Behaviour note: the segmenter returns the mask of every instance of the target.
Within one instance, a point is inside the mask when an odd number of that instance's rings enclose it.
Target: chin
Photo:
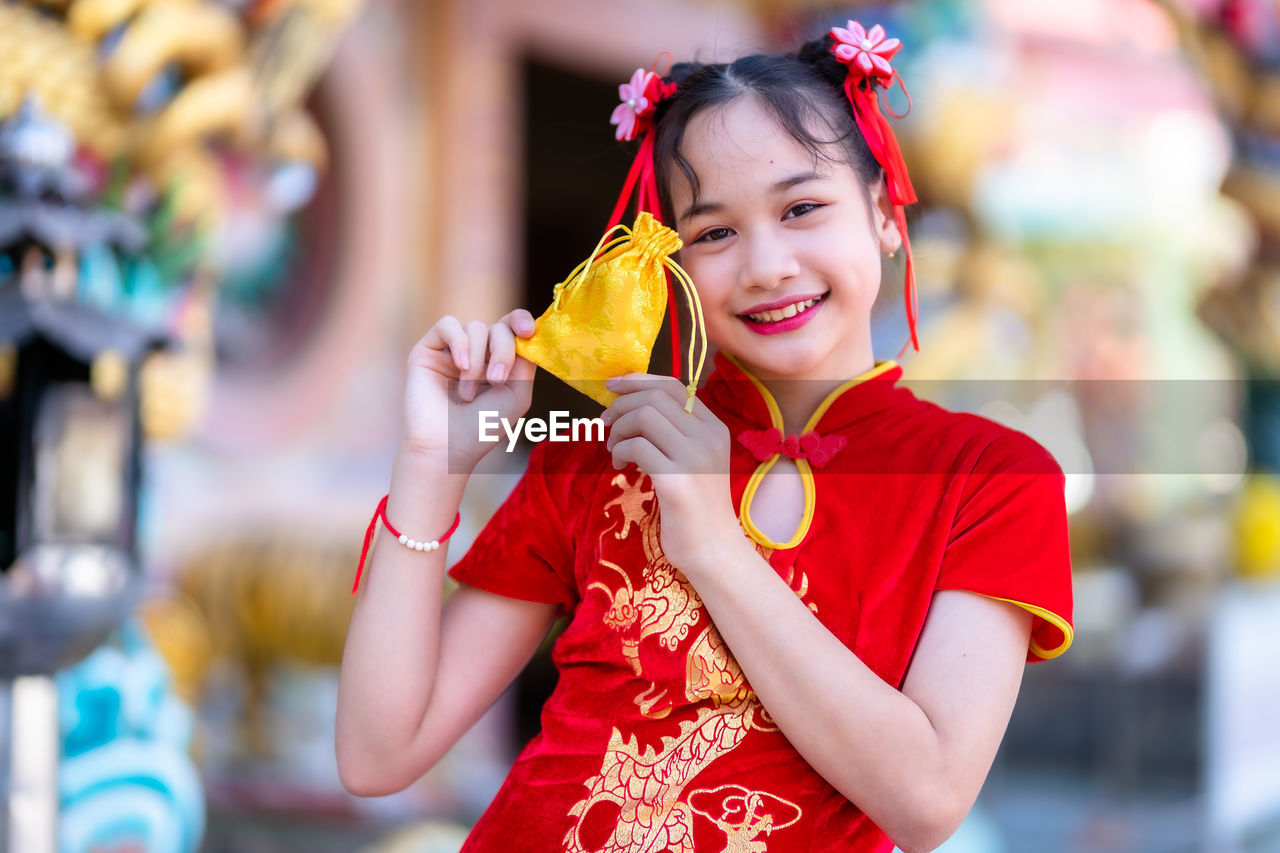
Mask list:
[[[818,374],[822,361],[815,356],[794,355],[782,355],[767,359],[760,356],[755,358],[739,356],[739,360],[757,376],[763,378],[792,379],[799,380],[821,378]]]

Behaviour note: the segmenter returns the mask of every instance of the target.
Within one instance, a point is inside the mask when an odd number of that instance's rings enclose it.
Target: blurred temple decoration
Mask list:
[[[407,816],[467,822],[484,809],[556,676],[544,653],[443,762],[402,796],[369,802],[346,796],[336,781],[331,718],[356,545],[395,455],[404,354],[439,315],[485,319],[548,302],[552,286],[595,240],[631,161],[606,124],[620,81],[662,51],[712,62],[758,48],[783,49],[851,18],[880,21],[907,46],[897,58],[916,110],[895,125],[921,198],[910,223],[919,279],[921,351],[902,358],[909,382],[925,397],[1003,421],[1044,443],[1066,469],[1076,593],[1076,645],[1058,663],[1028,670],[1006,740],[978,804],[1008,850],[1150,851],[1262,849],[1263,822],[1280,810],[1275,624],[1280,557],[1280,443],[1275,386],[1280,370],[1280,53],[1274,4],[1260,0],[902,0],[880,3],[815,0],[647,0],[643,7],[576,0],[393,0],[367,5],[336,50],[353,3],[279,0],[0,0],[0,467],[0,521],[0,590],[36,588],[31,548],[78,554],[74,592],[119,590],[121,604],[75,638],[27,630],[22,655],[71,663],[133,610],[149,644],[130,623],[113,648],[60,680],[60,698],[32,682],[24,722],[62,706],[68,758],[108,769],[81,813],[102,816],[124,776],[154,780],[157,764],[117,765],[93,757],[105,744],[160,739],[169,753],[184,749],[176,697],[194,706],[193,748],[208,811],[207,849],[350,850]],[[202,828],[185,784],[132,800],[135,820],[84,824],[115,832],[148,826],[186,842]],[[450,556],[457,557],[515,480],[486,473],[473,479]],[[876,357],[893,357],[906,337],[901,290],[887,286],[873,317]],[[457,849],[459,827],[432,824],[371,849]],[[4,627],[39,612],[0,591],[0,662],[19,659]],[[165,592],[136,604],[139,575]]]
[[[1256,245],[1243,266],[1225,270],[1199,303],[1200,316],[1239,358],[1248,384],[1245,420],[1255,470],[1280,475],[1280,18],[1274,5],[1256,0],[1218,0],[1196,3],[1165,0],[1164,5],[1177,25],[1188,54],[1201,71],[1222,119],[1232,134],[1233,158],[1221,190],[1247,212],[1256,232]]]
[[[204,407],[213,368],[213,318],[219,284],[225,273],[225,238],[246,202],[263,228],[283,225],[311,197],[327,155],[323,136],[303,105],[358,3],[345,0],[272,0],[235,4],[168,0],[0,2],[0,283],[0,720],[0,849],[37,853],[136,843],[150,850],[194,850],[202,825],[184,815],[180,846],[149,846],[158,802],[97,798],[93,808],[137,810],[139,833],[95,838],[84,833],[85,808],[58,825],[58,709],[50,675],[82,658],[128,616],[140,593],[144,444],[187,435]],[[93,764],[93,749],[112,749],[114,772],[129,777],[128,749],[108,737],[76,750],[75,767]],[[183,790],[182,809],[200,808],[198,783]]]
[[[205,403],[210,378],[215,294],[229,264],[239,260],[225,249],[243,216],[251,215],[258,231],[287,231],[287,218],[310,199],[327,158],[326,142],[302,103],[328,61],[337,36],[358,5],[349,0],[291,0],[237,4],[161,0],[121,3],[78,1],[0,4],[0,118],[9,126],[1,146],[7,160],[0,198],[0,283],[35,265],[45,265],[50,293],[86,302],[156,333],[167,343],[142,370],[143,403],[149,435],[176,438],[190,429]]]
[[[1220,189],[1245,211],[1255,236],[1241,262],[1221,270],[1198,302],[1198,315],[1236,357],[1243,386],[1239,418],[1249,453],[1249,474],[1236,497],[1232,521],[1235,568],[1249,585],[1227,590],[1212,632],[1209,655],[1207,839],[1217,849],[1238,849],[1249,829],[1269,820],[1274,825],[1280,814],[1280,781],[1273,769],[1280,753],[1273,715],[1257,709],[1274,706],[1280,694],[1280,658],[1254,649],[1270,646],[1280,609],[1280,445],[1280,9],[1264,0],[1162,0],[1161,4],[1176,25],[1187,54],[1201,74],[1232,140],[1232,162]]]
[[[189,752],[193,731],[192,709],[171,689],[169,669],[136,623],[125,624],[118,643],[97,648],[85,661],[57,675],[63,761],[60,771],[60,852],[75,853],[128,849],[159,853],[196,853],[205,825],[204,789]]]
[[[1237,264],[1221,270],[1199,301],[1198,314],[1238,359],[1242,380],[1241,421],[1250,455],[1250,476],[1240,492],[1234,522],[1238,571],[1249,578],[1280,578],[1280,458],[1280,14],[1274,5],[1256,0],[1219,0],[1197,3],[1166,1],[1162,4],[1177,26],[1188,55],[1202,74],[1220,116],[1232,135],[1232,160],[1221,190],[1247,213],[1255,235],[1250,253]]]

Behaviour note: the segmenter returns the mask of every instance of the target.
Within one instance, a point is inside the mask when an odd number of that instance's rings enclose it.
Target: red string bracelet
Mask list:
[[[353,596],[357,592],[369,548],[379,519],[390,533],[397,538],[400,544],[417,551],[436,551],[444,541],[448,540],[458,527],[460,522],[460,513],[456,514],[453,524],[438,540],[422,541],[413,539],[395,529],[386,517],[385,509],[390,495],[386,495],[381,499],[366,531],[354,584],[352,590]]]

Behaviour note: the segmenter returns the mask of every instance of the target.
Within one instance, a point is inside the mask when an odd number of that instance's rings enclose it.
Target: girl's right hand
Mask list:
[[[515,337],[532,337],[535,321],[528,311],[518,308],[488,327],[477,320],[464,325],[451,315],[441,318],[414,347],[409,357],[406,383],[403,448],[412,453],[447,457],[451,470],[468,471],[496,444],[479,442],[479,412],[492,411],[513,423],[529,409],[535,365],[515,353]]]

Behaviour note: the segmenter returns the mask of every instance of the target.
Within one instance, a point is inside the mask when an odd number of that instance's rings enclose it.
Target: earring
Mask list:
[[[891,260],[895,258],[897,253],[896,250],[891,250],[887,253],[887,257]]]

